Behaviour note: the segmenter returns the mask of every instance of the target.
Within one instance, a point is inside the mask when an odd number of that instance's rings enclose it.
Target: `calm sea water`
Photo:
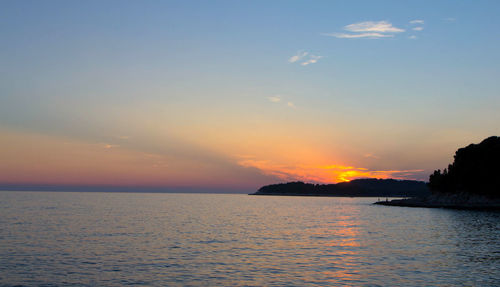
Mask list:
[[[0,285],[51,286],[113,286],[134,285],[157,286],[441,286],[500,286],[500,213],[488,212],[376,206],[369,204],[377,199],[288,197],[206,194],[73,193],[52,192],[0,192]]]

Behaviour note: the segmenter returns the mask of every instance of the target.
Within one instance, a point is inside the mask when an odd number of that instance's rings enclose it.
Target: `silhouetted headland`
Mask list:
[[[345,182],[334,184],[315,184],[300,182],[293,182],[269,185],[261,187],[257,192],[251,195],[281,195],[304,196],[331,196],[354,197],[411,197],[426,196],[431,193],[425,182],[409,180],[381,179],[369,178],[371,179],[357,179],[349,182]]]
[[[471,144],[466,147],[458,149],[454,156],[454,162],[442,171],[438,169],[430,175],[428,185],[431,191],[431,195],[424,197],[399,200],[394,200],[387,202],[377,202],[377,204],[396,206],[427,207],[438,207],[468,209],[500,209],[500,137],[493,136],[484,140],[478,144]]]

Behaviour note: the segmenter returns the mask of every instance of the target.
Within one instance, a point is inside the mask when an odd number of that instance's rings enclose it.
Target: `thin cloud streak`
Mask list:
[[[413,20],[408,23],[412,24],[423,24],[425,23],[424,20],[416,19],[417,20]]]
[[[371,33],[352,34],[342,33],[327,33],[322,35],[330,36],[338,38],[352,39],[357,38],[371,38],[373,39],[390,37],[394,37],[395,36],[391,34]]]
[[[300,65],[304,66],[308,66],[306,65],[317,63],[319,59],[320,59],[324,56],[315,55],[311,54],[308,52],[299,51],[297,54],[289,58],[288,62],[293,63],[300,62]]]
[[[380,157],[371,153],[368,153],[363,156],[366,158],[380,159]]]
[[[296,109],[297,108],[293,102],[291,101],[284,101],[280,95],[274,95],[276,96],[271,96],[267,98],[270,102],[275,103],[279,103],[283,102],[283,104],[290,108]]]
[[[329,36],[340,38],[348,39],[363,38],[368,38],[373,39],[394,37],[394,34],[397,33],[405,32],[405,30],[394,26],[390,22],[386,21],[367,21],[363,22],[360,22],[347,25],[342,29],[351,33],[325,33],[322,35]]]
[[[380,21],[376,22],[372,21],[365,21],[367,22],[363,22],[355,23],[344,26],[344,30],[352,32],[368,32],[391,33],[395,33],[404,32],[405,30],[400,28],[394,27],[391,22],[384,21]]]
[[[302,66],[308,66],[306,65],[317,63],[318,60],[322,58],[322,56],[310,55],[308,60],[305,60],[307,61],[301,63]]]
[[[116,148],[120,147],[120,145],[110,144],[105,144],[104,147],[105,149],[109,149]]]
[[[281,100],[280,96],[270,96],[272,97],[268,97],[268,99],[270,102],[277,103],[281,101]]]
[[[288,62],[293,63],[294,63],[301,60],[303,58],[308,55],[308,52],[299,51],[298,53],[297,51],[297,54],[289,58]]]

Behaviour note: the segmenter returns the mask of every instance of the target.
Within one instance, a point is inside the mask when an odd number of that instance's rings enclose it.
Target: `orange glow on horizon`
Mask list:
[[[327,184],[329,183],[348,182],[355,179],[364,178],[373,178],[386,179],[390,178],[399,179],[406,179],[410,176],[415,173],[421,172],[423,170],[369,170],[366,168],[362,168],[350,166],[338,165],[290,165],[276,164],[267,160],[248,159],[243,159],[238,162],[241,166],[256,168],[265,174],[275,176],[286,181],[301,181]]]
[[[263,150],[259,146],[237,149],[237,145],[232,146],[234,150],[212,149],[185,149],[178,153],[167,148],[163,150],[149,150],[133,143],[133,139],[127,137],[108,142],[95,142],[56,136],[6,130],[0,130],[3,136],[0,145],[0,184],[91,185],[140,186],[182,186],[256,188],[263,185],[275,183],[279,181],[300,181],[325,184],[351,181],[360,178],[383,178],[408,179],[423,170],[377,170],[345,164],[346,159],[326,162],[322,159],[330,156],[317,149],[306,148],[307,144],[289,145],[282,149],[275,145]],[[252,151],[260,153],[255,155]]]
[[[269,181],[256,172],[251,174],[245,173],[245,169],[231,162],[210,162],[167,154],[157,153],[126,147],[126,143],[122,144],[99,142],[89,142],[56,136],[22,132],[15,132],[0,129],[2,133],[2,140],[0,144],[0,184],[45,185],[92,185],[115,186],[174,187],[220,187],[253,188],[257,185],[262,185]]]

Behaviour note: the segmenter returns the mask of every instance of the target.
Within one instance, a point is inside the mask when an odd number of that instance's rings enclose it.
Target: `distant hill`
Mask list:
[[[334,196],[357,197],[423,197],[431,194],[425,182],[408,180],[382,179],[371,179],[360,179],[334,184],[315,184],[300,182],[293,182],[269,185],[261,187],[254,195],[286,195],[309,196]]]

